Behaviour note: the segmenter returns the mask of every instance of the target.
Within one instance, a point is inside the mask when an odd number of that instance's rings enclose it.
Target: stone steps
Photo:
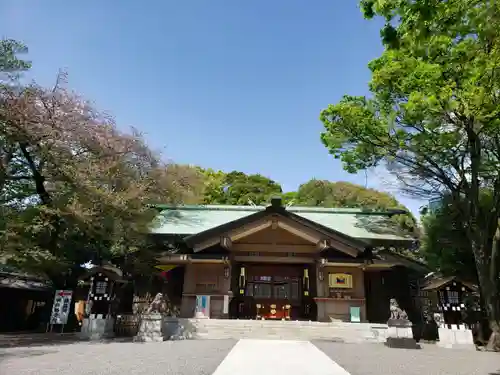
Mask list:
[[[307,341],[314,340],[323,340],[353,343],[370,342],[385,342],[387,330],[387,325],[377,325],[362,323],[331,323],[309,322],[281,321],[256,321],[234,320],[202,319],[190,319],[192,338],[197,339],[240,339],[249,338],[260,339],[303,340]]]

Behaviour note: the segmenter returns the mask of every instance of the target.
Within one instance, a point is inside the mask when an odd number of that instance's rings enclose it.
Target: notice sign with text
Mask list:
[[[63,325],[67,324],[69,314],[70,310],[70,305],[72,298],[72,294],[73,294],[72,290],[57,290],[55,294],[50,320],[50,325]]]

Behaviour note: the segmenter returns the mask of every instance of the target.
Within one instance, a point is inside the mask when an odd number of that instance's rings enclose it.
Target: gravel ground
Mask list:
[[[211,375],[236,343],[231,340],[188,340],[159,343],[143,344],[127,342],[95,343],[72,343],[9,348],[0,349],[0,375],[164,375]],[[313,341],[315,345],[352,375],[500,375],[500,354],[442,349],[432,345],[426,345],[420,350],[390,349],[382,345],[370,344],[350,344]]]
[[[78,343],[74,344],[0,349],[0,375],[7,375],[136,375],[209,375],[213,373],[219,364],[237,342],[228,340],[219,340],[215,341],[207,340],[189,340],[147,344],[133,343]]]
[[[388,348],[383,345],[371,344],[348,344],[314,341],[313,343],[333,360],[353,375],[474,375],[500,375],[500,354],[483,352],[445,349],[430,344],[422,346],[421,350],[395,349]]]

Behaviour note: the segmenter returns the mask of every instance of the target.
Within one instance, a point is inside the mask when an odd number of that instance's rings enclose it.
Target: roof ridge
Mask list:
[[[377,215],[386,215],[405,214],[409,212],[403,209],[394,208],[381,210],[366,208],[332,207],[298,206],[285,207],[285,209],[290,212],[305,213],[321,213],[354,214]],[[262,206],[224,205],[183,205],[153,204],[150,206],[162,210],[192,210],[225,211],[241,211],[256,212],[264,210],[270,206]]]
[[[250,211],[255,212],[265,210],[268,206],[248,206],[226,205],[185,205],[179,204],[181,205],[156,204],[152,204],[151,207],[157,208],[161,210],[198,210],[203,211],[201,210],[226,211]]]
[[[405,210],[399,209],[396,208],[392,209],[386,209],[382,210],[366,208],[344,207],[330,207],[332,208],[324,207],[298,206],[294,206],[286,209],[291,212],[312,213],[328,213],[351,214],[360,214],[383,215],[387,215],[402,214],[409,213]]]

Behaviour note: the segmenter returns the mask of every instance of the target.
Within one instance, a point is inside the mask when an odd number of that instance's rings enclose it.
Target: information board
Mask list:
[[[50,320],[50,325],[63,325],[67,324],[68,319],[70,311],[70,306],[72,298],[73,290],[57,290],[55,294],[51,315]]]

